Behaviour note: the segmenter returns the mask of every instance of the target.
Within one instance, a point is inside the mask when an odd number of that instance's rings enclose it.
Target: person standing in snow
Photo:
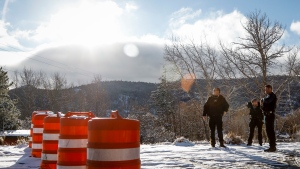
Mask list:
[[[206,120],[207,115],[209,118],[209,127],[211,132],[210,135],[210,142],[212,147],[215,147],[216,142],[215,141],[215,128],[217,125],[217,129],[220,145],[220,147],[225,147],[223,137],[223,126],[222,118],[224,114],[228,111],[229,107],[229,105],[226,100],[221,94],[220,96],[220,89],[218,88],[214,88],[213,91],[213,95],[208,98],[208,99],[204,105],[203,114],[203,119]]]
[[[248,102],[247,106],[250,110],[250,121],[249,125],[250,129],[250,133],[249,135],[248,142],[247,146],[251,146],[252,145],[252,141],[254,134],[255,127],[257,126],[258,134],[258,140],[261,147],[262,145],[262,132],[263,120],[264,116],[260,107],[260,104],[257,99],[254,99],[250,102]]]
[[[269,141],[270,148],[263,151],[268,152],[275,152],[276,150],[276,138],[274,129],[275,117],[275,112],[277,99],[276,95],[272,92],[272,86],[270,85],[266,85],[265,88],[266,97],[262,98],[261,101],[261,109],[262,109],[265,116],[265,119],[266,131]]]

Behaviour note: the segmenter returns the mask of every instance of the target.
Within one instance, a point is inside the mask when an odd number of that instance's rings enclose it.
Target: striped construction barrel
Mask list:
[[[29,140],[29,148],[32,148],[32,139],[33,129],[34,117],[37,113],[37,111],[33,111],[31,121],[30,135]]]
[[[33,157],[41,158],[42,148],[43,132],[44,122],[44,118],[49,115],[47,114],[36,114],[34,117],[33,129],[32,140],[32,153],[31,153]]]
[[[40,168],[43,169],[56,169],[57,157],[58,144],[60,125],[60,113],[56,113],[58,114],[48,115],[48,116],[44,118],[44,128],[43,133],[42,152],[41,163]]]
[[[111,112],[111,118],[94,118],[89,121],[88,126],[88,134],[87,157],[87,169],[141,169],[140,152],[140,124],[138,120],[123,119],[119,115],[117,111]]]
[[[33,111],[31,121],[30,135],[29,140],[29,148],[32,148],[32,137],[33,131],[34,117],[36,114],[52,114],[53,112],[46,110],[43,110],[39,111]]]
[[[96,116],[91,112],[69,112],[63,117],[61,117],[60,124],[60,131],[58,149],[58,154],[57,169],[86,169],[86,158],[88,131],[88,121],[92,118]]]

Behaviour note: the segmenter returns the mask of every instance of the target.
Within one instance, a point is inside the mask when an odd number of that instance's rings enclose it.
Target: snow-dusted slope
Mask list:
[[[300,168],[300,143],[278,143],[278,151],[274,153],[266,153],[262,151],[269,146],[265,145],[261,147],[256,145],[248,147],[245,145],[228,145],[228,149],[220,148],[211,148],[209,144],[205,142],[201,143],[197,143],[194,145],[184,146],[187,144],[178,144],[166,143],[150,145],[141,145],[141,154],[142,168],[210,168],[254,168],[252,169],[261,168]],[[39,168],[40,159],[29,157],[30,149],[24,146],[0,146],[0,168],[16,168],[20,169],[35,168]]]

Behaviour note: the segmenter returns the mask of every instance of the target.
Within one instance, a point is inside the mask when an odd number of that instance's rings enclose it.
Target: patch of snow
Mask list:
[[[158,143],[156,144],[163,145],[172,145],[174,143],[170,142],[160,142],[162,143]]]
[[[286,139],[290,138],[290,135],[288,134],[279,134],[277,137],[280,139]]]
[[[28,146],[28,143],[21,143],[23,144],[16,145],[15,148],[24,148]]]
[[[24,169],[38,169],[40,166],[41,159],[39,158],[35,158],[30,156],[31,152],[31,149],[26,146],[27,147],[21,146],[0,146],[0,168],[6,168],[13,169],[17,168]]]
[[[179,137],[181,138],[177,138],[173,143],[173,145],[178,146],[194,146],[195,144],[191,142],[187,139],[183,137]]]
[[[85,119],[89,117],[82,115],[73,115],[67,118],[78,119]]]
[[[0,136],[30,136],[30,130],[5,130],[4,132],[2,131],[0,132]]]

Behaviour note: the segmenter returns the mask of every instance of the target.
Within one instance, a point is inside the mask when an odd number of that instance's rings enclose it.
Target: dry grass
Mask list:
[[[294,141],[299,142],[300,142],[300,131],[298,131],[298,132],[294,134]]]
[[[4,137],[1,136],[0,139],[0,145],[3,145],[4,143]]]
[[[224,142],[227,144],[232,144],[239,145],[244,143],[242,139],[241,140],[241,136],[237,136],[235,133],[231,132],[230,132],[224,136]]]
[[[28,142],[24,137],[20,137],[17,141],[17,145],[21,145],[28,144]]]

